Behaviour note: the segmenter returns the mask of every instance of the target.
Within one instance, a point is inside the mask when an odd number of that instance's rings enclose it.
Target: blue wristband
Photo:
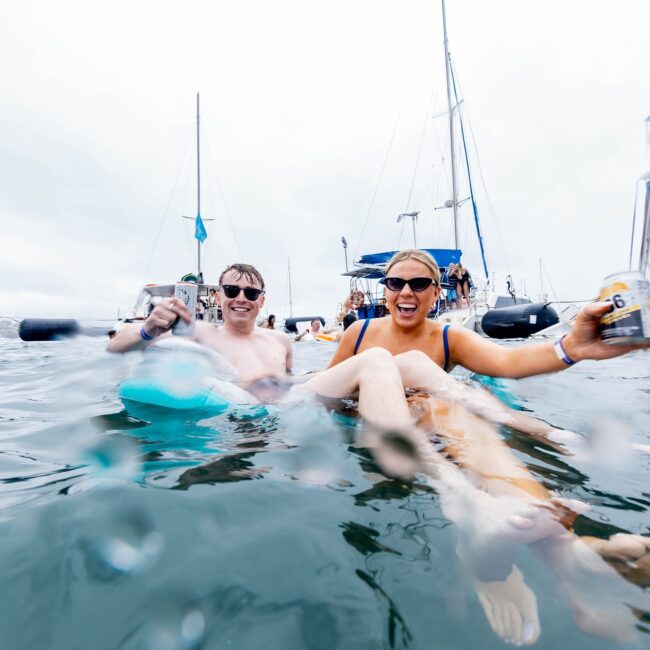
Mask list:
[[[154,339],[155,337],[148,334],[145,329],[143,324],[140,330],[140,336],[142,340],[146,341],[150,341]]]
[[[563,341],[567,336],[566,334],[559,339],[559,340],[555,342],[554,347],[556,354],[560,360],[564,362],[568,367],[573,365],[577,362],[571,358],[566,352],[563,346]]]

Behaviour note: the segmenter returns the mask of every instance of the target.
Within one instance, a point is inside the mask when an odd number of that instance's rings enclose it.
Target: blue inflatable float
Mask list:
[[[135,367],[131,376],[122,381],[119,387],[119,396],[123,401],[196,414],[201,417],[222,413],[236,407],[248,409],[255,417],[266,414],[267,410],[255,397],[234,383],[238,377],[238,371],[219,354],[197,343],[175,337],[161,339],[146,349],[143,360]]]

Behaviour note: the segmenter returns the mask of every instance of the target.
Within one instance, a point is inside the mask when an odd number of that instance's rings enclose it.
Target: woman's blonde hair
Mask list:
[[[425,251],[417,249],[406,249],[395,253],[388,263],[385,270],[385,274],[387,277],[391,268],[398,263],[409,259],[413,259],[421,263],[428,268],[431,273],[433,278],[438,286],[440,285],[440,280],[441,274],[438,265],[433,257]]]

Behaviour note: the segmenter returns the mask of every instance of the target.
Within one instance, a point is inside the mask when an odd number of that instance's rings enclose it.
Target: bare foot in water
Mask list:
[[[607,540],[586,536],[580,538],[590,549],[594,551],[623,577],[629,581],[643,588],[650,588],[650,537],[632,534],[620,533],[614,535]]]
[[[592,635],[622,641],[631,641],[638,638],[638,621],[645,617],[650,606],[649,596],[623,580],[614,569],[617,563],[625,562],[620,558],[633,556],[644,557],[648,555],[641,553],[645,538],[635,535],[616,535],[610,540],[601,540],[594,538],[579,538],[570,533],[536,543],[533,547],[555,573],[568,598],[575,621],[582,630]],[[601,556],[601,552],[617,560],[606,560]]]
[[[474,586],[477,595],[492,630],[503,640],[514,645],[531,645],[538,640],[541,630],[538,615],[536,598],[533,592],[525,583],[521,572],[514,564],[508,577],[502,581],[483,582],[475,581]]]

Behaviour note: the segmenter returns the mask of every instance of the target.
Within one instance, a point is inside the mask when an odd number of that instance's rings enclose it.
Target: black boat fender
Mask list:
[[[63,339],[73,337],[81,334],[89,336],[104,336],[108,334],[108,329],[105,327],[84,327],[77,321],[73,319],[46,319],[26,318],[21,321],[18,332],[20,338],[24,341],[50,341]]]
[[[514,338],[526,338],[533,334],[559,322],[559,318],[556,312],[550,304],[538,302],[493,309],[489,310],[482,318],[481,325],[484,333],[488,336],[499,339]]]

